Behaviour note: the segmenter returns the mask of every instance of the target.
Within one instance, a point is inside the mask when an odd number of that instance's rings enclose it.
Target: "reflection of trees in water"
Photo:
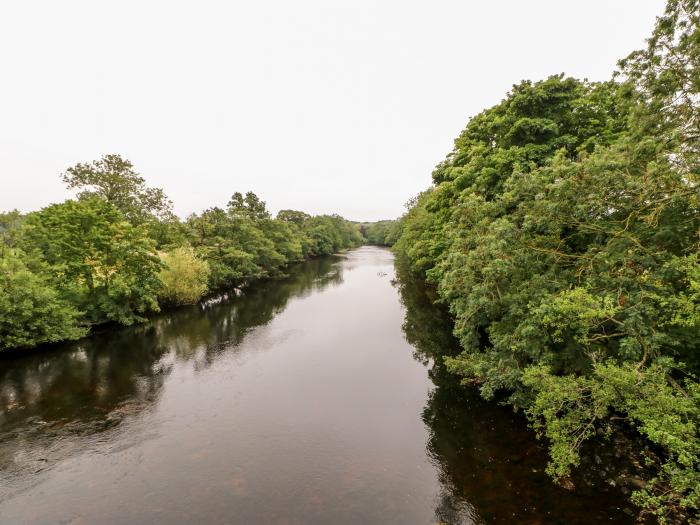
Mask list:
[[[420,362],[427,365],[430,361],[441,362],[444,355],[453,355],[459,352],[459,345],[452,333],[451,322],[447,312],[433,303],[436,298],[435,292],[416,276],[411,274],[405,262],[397,255],[395,267],[396,277],[394,284],[398,289],[401,302],[405,307],[404,321],[402,326],[407,342],[414,347],[414,357]]]
[[[3,481],[40,471],[80,449],[89,447],[91,437],[114,429],[125,417],[142,411],[156,399],[169,369],[160,359],[166,350],[151,333],[135,339],[129,331],[116,331],[112,336],[99,335],[63,349],[33,354],[0,362],[0,485],[8,487]]]
[[[548,459],[542,445],[535,440],[524,419],[507,408],[482,400],[475,389],[462,387],[456,377],[445,370],[441,357],[459,351],[458,343],[451,334],[451,322],[446,312],[432,303],[435,294],[423,282],[411,275],[397,258],[396,264],[397,286],[406,311],[403,327],[407,341],[413,346],[416,359],[431,367],[429,374],[435,386],[424,408],[423,419],[430,433],[426,451],[438,470],[441,488],[436,498],[435,519],[441,523],[591,523],[604,522],[628,523],[632,520],[617,508],[622,500],[619,494],[600,486],[571,493],[554,485],[543,471]]]
[[[342,267],[334,257],[324,257],[293,266],[289,271],[288,278],[258,282],[246,289],[241,296],[231,301],[214,301],[178,311],[149,323],[149,327],[158,333],[159,340],[171,350],[180,359],[195,360],[198,367],[207,367],[223,352],[227,352],[241,343],[250,329],[268,324],[273,318],[284,310],[290,298],[303,297],[332,285],[339,285],[342,281]]]
[[[60,348],[0,359],[0,485],[7,489],[12,481],[43,470],[62,459],[89,448],[106,439],[105,432],[116,431],[122,420],[142,413],[154,404],[172,367],[172,356],[179,360],[192,361],[194,366],[208,366],[217,355],[238,345],[252,328],[266,324],[284,309],[290,298],[302,296],[342,282],[342,271],[337,258],[325,257],[292,267],[286,279],[255,283],[239,297],[206,305],[180,309],[159,317],[143,325],[106,332]]]

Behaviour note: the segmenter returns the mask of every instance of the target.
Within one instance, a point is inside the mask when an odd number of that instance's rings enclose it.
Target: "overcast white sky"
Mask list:
[[[350,219],[369,220],[397,217],[405,201],[429,185],[432,168],[447,154],[469,117],[500,101],[513,83],[525,78],[535,80],[560,72],[599,81],[609,78],[617,59],[642,46],[665,2],[661,0],[423,0],[374,0],[140,1],[6,0],[0,2],[0,209],[32,210],[69,197],[58,176],[68,166],[116,152],[131,160],[150,185],[164,188],[181,216],[215,205],[224,206],[233,191],[255,191],[273,212],[285,207],[315,213],[338,213]]]

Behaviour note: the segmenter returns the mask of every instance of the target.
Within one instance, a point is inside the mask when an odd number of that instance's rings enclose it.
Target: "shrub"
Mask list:
[[[210,271],[209,265],[206,261],[199,258],[191,247],[180,247],[169,253],[162,254],[162,259],[166,267],[160,273],[160,278],[163,284],[159,297],[162,302],[173,305],[194,304],[207,292],[207,283]]]

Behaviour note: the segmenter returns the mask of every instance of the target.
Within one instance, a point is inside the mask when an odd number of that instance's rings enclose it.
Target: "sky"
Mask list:
[[[289,208],[314,214],[338,213],[349,219],[367,221],[399,217],[406,201],[430,185],[432,168],[451,151],[454,139],[472,116],[502,100],[512,85],[523,79],[537,80],[559,73],[592,80],[608,80],[618,59],[643,46],[665,4],[664,0],[373,0],[139,1],[9,0],[0,3],[0,210],[30,211],[72,197],[59,176],[67,167],[115,152],[132,161],[149,185],[163,188],[181,217],[214,206],[225,206],[233,191],[255,191],[273,212]]]

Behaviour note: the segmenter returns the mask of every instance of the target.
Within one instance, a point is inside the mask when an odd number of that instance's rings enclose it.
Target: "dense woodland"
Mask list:
[[[263,202],[253,193],[234,193],[225,208],[213,207],[182,221],[172,213],[172,205],[161,190],[147,187],[130,162],[117,155],[107,155],[100,160],[71,167],[62,176],[68,188],[80,190],[76,198],[24,215],[16,211],[0,214],[0,350],[30,348],[41,344],[83,337],[94,325],[110,322],[126,325],[141,321],[164,306],[197,303],[205,294],[241,286],[257,279],[281,276],[291,263],[357,246],[364,240],[358,226],[338,216],[312,216],[296,210],[282,210],[272,219]]]
[[[645,48],[622,60],[612,81],[592,82],[557,75],[538,82],[517,83],[502,102],[472,118],[455,142],[454,150],[433,171],[433,186],[409,203],[407,212],[399,221],[400,236],[394,248],[415,271],[436,285],[440,300],[449,306],[463,353],[446,359],[448,369],[479,388],[485,398],[503,401],[526,413],[538,433],[549,442],[551,477],[567,486],[585,444],[621,433],[629,436],[628,459],[641,467],[645,479],[635,481],[632,498],[643,514],[664,521],[697,520],[700,503],[700,391],[700,267],[699,160],[700,147],[700,8],[698,0],[670,0]]]

